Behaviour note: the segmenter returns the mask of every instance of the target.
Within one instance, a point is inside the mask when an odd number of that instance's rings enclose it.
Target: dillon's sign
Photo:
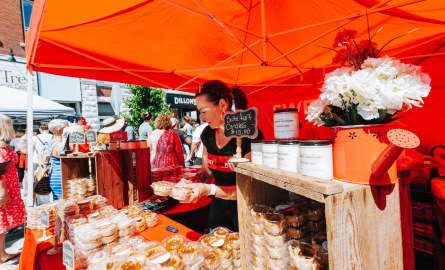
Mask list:
[[[196,106],[196,101],[194,97],[192,96],[181,95],[167,94],[166,99],[167,103],[174,106]]]

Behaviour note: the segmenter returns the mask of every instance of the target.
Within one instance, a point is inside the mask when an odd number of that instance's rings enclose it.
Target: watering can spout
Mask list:
[[[388,132],[387,137],[391,143],[378,157],[373,163],[371,167],[372,174],[381,177],[389,170],[403,150],[407,148],[414,148],[419,146],[420,142],[419,138],[411,132],[401,129],[393,129]]]

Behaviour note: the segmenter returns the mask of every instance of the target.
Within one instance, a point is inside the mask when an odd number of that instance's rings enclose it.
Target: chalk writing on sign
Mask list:
[[[69,240],[65,240],[63,244],[63,263],[68,269],[75,270],[75,257],[74,248],[70,241]]]
[[[80,132],[75,131],[77,132],[72,132],[69,136],[69,143],[72,144],[85,144],[86,139],[85,138],[85,134]]]
[[[41,213],[41,223],[44,227],[48,228],[49,226],[49,214],[46,210],[42,210]]]
[[[245,137],[253,139],[257,138],[258,132],[257,123],[258,110],[255,106],[247,110],[240,110],[233,112],[226,112],[224,115],[224,124],[225,126],[224,135],[226,138],[239,137]]]
[[[97,141],[97,134],[95,130],[89,130],[85,133],[86,139],[86,143],[96,143]]]

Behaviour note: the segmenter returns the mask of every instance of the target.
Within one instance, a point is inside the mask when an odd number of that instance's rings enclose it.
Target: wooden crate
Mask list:
[[[390,269],[414,269],[411,210],[409,198],[409,188],[406,171],[400,174],[398,183],[388,186],[369,186],[350,184],[333,180],[329,181],[250,163],[240,163],[236,169],[237,174],[238,208],[241,243],[242,269],[247,269],[248,262],[246,258],[247,250],[246,244],[248,232],[252,226],[247,222],[245,209],[253,203],[269,205],[274,202],[285,202],[290,191],[323,203],[325,204],[329,259],[329,269],[333,270],[354,269],[373,269],[377,270]]]
[[[150,149],[140,149],[136,150],[109,150],[83,154],[69,154],[61,157],[62,182],[63,198],[66,198],[67,184],[68,180],[81,177],[88,177],[90,173],[89,163],[91,166],[91,173],[96,176],[96,185],[97,193],[108,199],[108,204],[113,206],[118,209],[126,205],[132,205],[140,201],[143,201],[152,195],[150,186],[151,182],[150,153]],[[135,156],[135,162],[132,161]]]
[[[130,205],[140,202],[144,201],[152,195],[152,192],[150,186],[151,182],[150,149],[138,149],[136,150],[122,150],[123,161],[124,183],[124,198],[126,202]],[[136,159],[133,162],[133,156]]]

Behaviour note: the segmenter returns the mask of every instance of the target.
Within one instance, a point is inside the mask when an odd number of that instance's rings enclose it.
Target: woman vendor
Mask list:
[[[244,110],[248,108],[246,95],[239,88],[234,88],[230,89],[226,84],[217,80],[207,82],[201,86],[195,96],[197,107],[200,112],[200,119],[209,124],[202,133],[201,138],[203,146],[202,169],[192,180],[195,184],[186,184],[184,178],[180,183],[183,187],[192,189],[194,193],[185,201],[181,203],[192,203],[196,202],[203,196],[213,197],[210,210],[208,226],[210,230],[220,226],[228,228],[234,231],[238,231],[238,221],[236,183],[236,174],[228,161],[236,152],[236,138],[226,139],[224,136],[224,113],[232,110],[233,104],[236,109]],[[242,138],[242,156],[247,159],[251,160],[251,139],[247,138]],[[206,184],[212,177],[214,175],[215,184]],[[259,130],[257,139],[264,139],[262,132]]]

